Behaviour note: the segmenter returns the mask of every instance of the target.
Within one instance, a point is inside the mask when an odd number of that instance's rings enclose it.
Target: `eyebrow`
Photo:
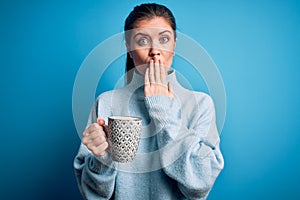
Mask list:
[[[139,33],[135,34],[133,38],[135,39],[136,37],[140,35],[145,36],[150,36],[147,34],[142,33]]]
[[[138,32],[140,33],[135,34],[133,38],[135,39],[138,35],[147,36],[149,36],[149,34],[142,33]],[[173,34],[172,33],[172,32],[168,30],[165,30],[159,33],[159,35],[161,35],[165,33]]]
[[[159,35],[166,33],[168,33],[172,34],[171,31],[167,30],[160,32]]]

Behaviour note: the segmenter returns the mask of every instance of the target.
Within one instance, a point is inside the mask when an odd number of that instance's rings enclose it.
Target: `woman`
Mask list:
[[[223,158],[219,148],[219,135],[216,128],[214,106],[211,98],[205,93],[190,91],[180,86],[176,79],[175,71],[169,70],[172,64],[176,42],[176,25],[174,17],[170,10],[164,6],[156,4],[143,4],[134,8],[125,21],[125,32],[126,46],[128,51],[126,66],[128,85],[121,89],[105,92],[98,97],[90,115],[87,129],[83,132],[82,143],[74,161],[74,165],[80,191],[85,199],[164,199],[206,199],[218,175],[223,167]],[[149,136],[142,139],[139,146],[139,153],[160,152],[140,162],[133,162],[135,166],[141,163],[150,167],[142,172],[126,171],[118,170],[111,158],[105,131],[105,119],[112,115],[129,115],[137,116],[143,119],[143,132],[151,132]]]

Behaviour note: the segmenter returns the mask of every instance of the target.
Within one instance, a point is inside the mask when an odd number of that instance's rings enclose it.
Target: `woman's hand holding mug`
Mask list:
[[[109,146],[106,135],[105,131],[106,127],[105,126],[105,122],[103,118],[98,118],[96,123],[91,124],[83,133],[82,143],[95,155],[98,156],[103,156],[106,154],[106,150],[107,150]]]

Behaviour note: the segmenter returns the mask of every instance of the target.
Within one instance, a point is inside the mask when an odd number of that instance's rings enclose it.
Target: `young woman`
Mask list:
[[[169,9],[164,6],[156,4],[143,4],[134,8],[125,21],[125,32],[126,46],[128,51],[126,66],[128,84],[123,88],[103,93],[98,98],[90,115],[87,129],[83,132],[82,143],[74,162],[75,171],[81,193],[85,199],[127,199],[138,200],[153,199],[157,200],[178,199],[206,199],[218,175],[223,167],[223,158],[219,148],[219,136],[215,122],[215,112],[212,99],[206,94],[185,89],[177,82],[175,71],[169,70],[172,64],[176,42],[176,25],[174,16]],[[144,159],[135,158],[128,170],[119,170],[116,163],[111,158],[105,131],[105,121],[110,115],[135,116],[143,118],[143,134],[149,134],[142,138],[139,145],[138,153],[144,155]]]

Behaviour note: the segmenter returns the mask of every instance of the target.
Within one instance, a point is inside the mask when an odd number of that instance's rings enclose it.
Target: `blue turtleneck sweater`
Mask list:
[[[190,91],[182,87],[176,80],[175,70],[167,76],[167,81],[171,82],[176,97],[172,100],[164,95],[144,96],[144,77],[135,72],[131,83],[122,88],[106,92],[99,96],[92,110],[88,121],[88,125],[96,122],[97,117],[107,118],[114,115],[142,117],[143,129],[137,155],[131,163],[118,163],[112,160],[109,152],[104,156],[94,156],[82,143],[74,162],[75,172],[79,187],[84,199],[105,199],[142,200],[153,199],[157,200],[192,199],[206,199],[218,175],[222,169],[224,162],[219,146],[219,135],[216,127],[215,112],[212,99],[205,93]]]

